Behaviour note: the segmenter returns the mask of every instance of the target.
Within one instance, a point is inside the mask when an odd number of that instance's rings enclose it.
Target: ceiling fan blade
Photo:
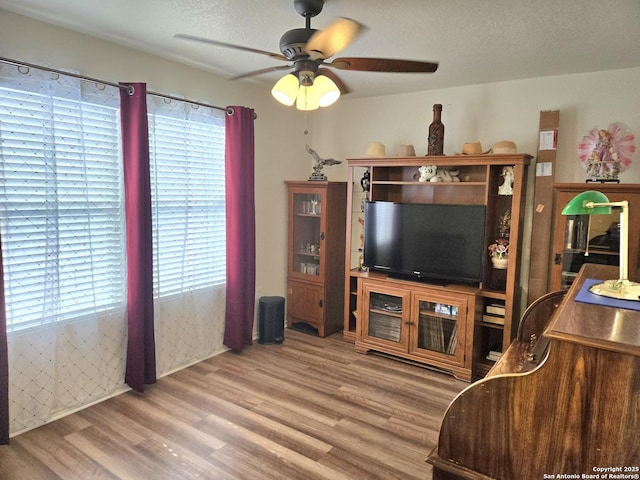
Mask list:
[[[313,34],[305,46],[305,50],[312,60],[329,58],[345,48],[364,30],[365,26],[354,20],[347,18],[339,18],[328,26],[328,27]]]
[[[351,91],[343,81],[332,71],[328,69],[324,68],[318,68],[318,75],[325,75],[334,82],[340,91],[341,95],[349,94]]]
[[[290,61],[284,55],[277,53],[270,52],[252,48],[227,43],[215,40],[184,34],[175,34],[173,38],[176,38],[205,43],[212,45],[217,46],[239,50],[268,56],[275,59],[285,61]]]
[[[262,74],[269,73],[274,71],[285,70],[293,68],[293,65],[282,65],[278,66],[269,67],[253,71],[242,74],[229,78],[229,80],[235,80],[254,76]]]
[[[339,69],[361,71],[370,71],[400,73],[432,73],[436,71],[438,67],[438,63],[396,59],[372,58],[349,58],[345,57],[336,59],[330,63],[324,64]]]

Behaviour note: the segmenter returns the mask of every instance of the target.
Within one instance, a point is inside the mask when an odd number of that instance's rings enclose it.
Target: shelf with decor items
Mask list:
[[[363,350],[362,339],[358,340],[358,331],[362,331],[364,308],[363,275],[368,275],[362,265],[363,259],[364,201],[429,204],[481,205],[485,207],[485,229],[478,234],[483,237],[484,247],[480,282],[470,285],[451,284],[441,288],[455,292],[457,287],[476,288],[470,308],[473,328],[465,340],[466,355],[470,363],[463,368],[477,376],[484,376],[494,363],[495,354],[506,350],[514,337],[519,318],[521,293],[520,280],[521,250],[527,170],[532,156],[524,154],[503,154],[499,155],[465,155],[426,157],[392,157],[356,158],[348,160],[345,277],[345,300],[343,336],[345,340],[360,343],[359,350]],[[419,181],[422,165],[431,165],[452,173],[459,181],[442,182]],[[499,239],[508,245],[508,255],[502,265],[495,268],[491,260],[489,247]],[[485,320],[487,307],[499,306],[504,312],[494,323]],[[387,353],[399,352],[399,347],[376,340],[371,342]],[[501,188],[505,182],[503,173],[507,166],[513,188],[506,194]],[[432,355],[414,355],[416,361],[429,363],[434,359]],[[380,282],[392,282],[396,288],[401,280],[384,278]],[[361,181],[367,171],[366,182]],[[407,281],[412,285],[419,282]]]
[[[590,183],[555,183],[554,188],[555,204],[554,215],[553,252],[551,259],[549,285],[548,290],[552,291],[569,288],[575,279],[581,266],[586,263],[592,263],[619,266],[619,229],[620,213],[619,209],[613,208],[610,215],[561,215],[562,210],[569,201],[582,192],[594,189],[606,195],[609,201],[615,202],[625,200],[629,201],[629,237],[628,274],[630,280],[640,281],[640,184]]]
[[[341,329],[344,300],[344,257],[346,184],[342,182],[312,181],[286,181],[289,202],[288,231],[287,318],[287,327],[304,323],[316,329],[319,336],[323,337]]]

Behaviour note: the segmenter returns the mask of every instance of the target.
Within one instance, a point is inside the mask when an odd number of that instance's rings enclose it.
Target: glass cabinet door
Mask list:
[[[620,243],[619,212],[613,212],[609,215],[572,215],[566,216],[566,221],[562,259],[562,280],[561,289],[567,289],[571,285],[582,265],[586,263],[593,263],[611,265],[619,265],[619,247]]]
[[[401,290],[395,291],[386,287],[384,292],[375,291],[375,287],[366,284],[363,294],[366,307],[364,313],[362,333],[363,339],[369,342],[377,343],[406,352],[408,344],[408,337],[409,293]]]
[[[417,297],[414,301],[414,305],[417,306],[417,320],[415,337],[412,342],[414,351],[427,355],[434,355],[455,363],[464,363],[464,329],[467,306],[465,302],[440,299]]]
[[[321,246],[323,234],[322,229],[322,193],[314,193],[304,192],[302,193],[293,193],[293,214],[292,218],[293,224],[292,233],[293,237],[292,242],[293,247],[291,268],[292,273],[307,276],[317,277],[322,275]]]

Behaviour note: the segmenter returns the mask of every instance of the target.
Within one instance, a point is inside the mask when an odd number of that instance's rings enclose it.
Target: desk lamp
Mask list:
[[[585,191],[574,197],[564,208],[561,213],[565,215],[611,214],[611,207],[617,207],[621,208],[620,217],[620,254],[619,258],[620,268],[619,280],[606,280],[590,287],[590,291],[594,294],[611,298],[636,301],[640,301],[640,284],[628,280],[628,244],[629,224],[628,201],[611,202],[603,193],[596,191]]]

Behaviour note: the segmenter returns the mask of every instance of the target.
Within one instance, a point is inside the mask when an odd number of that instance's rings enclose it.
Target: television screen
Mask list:
[[[413,204],[407,204],[377,201],[365,203],[364,265],[372,269],[383,271],[425,281],[473,283],[481,281],[482,265],[484,251],[485,205]]]

